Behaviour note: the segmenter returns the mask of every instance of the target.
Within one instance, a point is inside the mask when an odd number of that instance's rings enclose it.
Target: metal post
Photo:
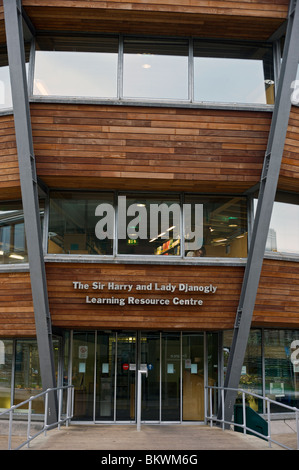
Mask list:
[[[9,66],[13,104],[15,128],[18,156],[26,238],[30,272],[32,294],[41,374],[43,389],[55,388],[56,384],[51,325],[42,244],[41,225],[39,212],[38,191],[38,185],[33,147],[29,104],[25,63],[24,41],[22,23],[21,0],[3,0]],[[49,396],[49,408],[44,411],[48,414],[48,423],[57,422],[57,400],[54,393]]]
[[[142,387],[142,383],[141,378],[142,374],[146,374],[147,377],[147,371],[143,370],[138,370],[137,392],[137,431],[140,431],[141,425],[141,409]]]
[[[225,384],[226,388],[234,389],[238,388],[247,345],[263,261],[266,243],[277,186],[291,106],[292,83],[295,79],[299,60],[299,2],[291,1],[288,17],[288,24],[277,94],[274,108],[266,153],[261,178],[257,209],[253,229],[247,263],[245,270],[239,305],[236,315],[233,338],[230,352]],[[237,392],[227,390],[225,397],[225,421],[231,421]]]

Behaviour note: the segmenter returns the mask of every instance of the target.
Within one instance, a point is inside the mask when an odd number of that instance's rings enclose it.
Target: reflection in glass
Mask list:
[[[9,68],[7,62],[7,56],[2,53],[2,48],[0,48],[0,109],[3,109],[12,108],[12,103],[11,88],[10,81]]]
[[[280,202],[276,202],[274,203],[266,247],[266,251],[270,252],[299,253],[299,239],[298,235],[299,231],[299,205]]]
[[[97,376],[96,383],[97,383],[96,392],[96,420],[103,421],[114,421],[114,400],[115,378],[115,364],[116,342],[116,332],[97,332],[97,368],[96,372]]]
[[[204,41],[198,41],[194,40],[194,95],[195,101],[231,102],[244,103],[274,104],[274,79],[272,55],[272,49],[271,45],[248,43],[236,43],[232,44],[223,42],[222,44]]]
[[[39,365],[39,359],[37,343],[35,340],[29,340],[17,340],[16,347],[15,378],[15,384],[14,405],[18,404],[26,400],[32,396],[42,392],[42,386]],[[44,413],[44,398],[39,398],[34,401],[34,406],[33,413]],[[24,405],[24,409],[28,410],[28,404]]]
[[[27,251],[25,239],[24,222],[24,218],[22,204],[17,202],[0,203],[0,264],[10,264],[23,263],[28,261]]]
[[[136,368],[131,366],[137,362],[136,351],[136,332],[120,332],[117,336],[117,377],[116,400],[116,420],[124,420],[126,421],[135,419],[135,409],[136,405],[135,396],[135,388]]]
[[[249,393],[251,392],[262,396],[262,347],[261,345],[262,339],[260,330],[251,330],[248,341],[243,365],[240,380],[239,387],[245,390]],[[230,347],[231,347],[233,332],[229,331],[224,331],[223,338],[223,346],[224,370],[226,370],[228,362]],[[246,394],[246,399],[250,407],[256,411],[262,412],[262,402],[256,398]],[[239,399],[241,397],[240,393]]]
[[[11,340],[2,339],[0,342],[0,409],[6,409],[10,408],[11,404],[11,385],[12,371],[13,349],[13,341]]]
[[[94,381],[94,364],[95,342],[95,332],[73,332],[73,350],[72,363],[73,367],[72,372],[72,383],[74,386],[74,419],[79,420],[93,420]]]
[[[180,421],[180,409],[181,395],[180,390],[181,368],[181,353],[180,346],[181,342],[179,333],[163,333],[162,338],[162,392],[161,411],[162,421]]]
[[[118,38],[111,37],[107,38],[91,38],[93,39],[82,38],[77,42],[69,38],[54,37],[50,38],[41,38],[37,39],[37,47],[35,59],[34,89],[33,94],[38,95],[74,96],[99,97],[108,98],[117,96],[117,74],[118,52]]]
[[[7,51],[6,46],[0,46],[0,109],[9,109],[13,107],[11,89],[10,75],[8,61]],[[25,52],[26,62],[25,66],[27,75],[28,75],[29,63],[29,54],[30,44],[25,43]]]
[[[180,198],[175,196],[171,197],[164,196],[158,197],[141,195],[134,197],[127,196],[124,201],[124,209],[121,205],[122,201],[119,197],[119,204],[118,211],[120,215],[126,213],[128,217],[119,219],[118,236],[118,254],[151,255],[156,255],[171,256],[180,254]]]
[[[146,365],[148,370],[146,375],[142,373],[142,401],[141,420],[159,421],[160,417],[160,332],[143,332],[140,340],[141,350],[141,354],[140,365]]]
[[[48,243],[48,253],[65,254],[95,254],[108,255],[112,254],[113,243],[113,239],[107,238],[101,240],[96,236],[95,229],[99,218],[95,215],[97,206],[101,204],[109,204],[113,209],[113,196],[96,193],[90,193],[56,192],[51,195],[50,204],[50,209]],[[113,217],[110,223],[114,224]]]
[[[135,98],[164,99],[169,99],[184,100],[188,99],[188,40],[182,40],[180,41],[170,40],[124,38],[124,74],[123,93],[124,97]]]
[[[239,197],[211,196],[185,196],[185,204],[191,205],[191,214],[195,213],[193,208],[195,204],[203,204],[203,236],[194,241],[196,247],[191,250],[186,250],[185,256],[190,257],[199,257],[203,256],[212,257],[236,257],[241,258],[247,256],[247,203],[246,198]],[[197,220],[191,217],[191,231],[196,234],[198,230],[195,225]],[[184,237],[188,239],[188,232]]]
[[[290,406],[298,407],[299,403],[299,365],[299,331],[289,330],[265,330],[265,371],[266,395],[272,399]],[[284,412],[283,408],[271,404],[271,412]]]

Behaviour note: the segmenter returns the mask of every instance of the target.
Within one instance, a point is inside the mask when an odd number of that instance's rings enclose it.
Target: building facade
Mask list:
[[[298,6],[289,0],[215,1],[102,2],[98,1],[0,0],[0,409],[6,409],[51,386],[73,384],[75,388],[74,421],[101,423],[136,422],[137,370],[147,370],[142,377],[141,418],[144,422],[202,423],[205,415],[205,385],[236,385],[296,407],[299,403],[297,352],[299,348],[299,96],[296,91],[297,63]],[[258,412],[264,413],[262,402],[253,399],[250,405]],[[44,407],[37,402],[34,412],[39,417]]]

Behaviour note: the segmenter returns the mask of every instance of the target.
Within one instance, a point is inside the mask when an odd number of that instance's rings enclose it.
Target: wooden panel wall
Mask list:
[[[169,328],[180,330],[232,328],[234,321],[238,301],[243,274],[243,267],[216,267],[133,265],[109,265],[46,263],[50,306],[53,325],[57,327],[70,328],[106,328],[165,329]],[[166,298],[171,299],[175,296],[185,299],[191,297],[204,300],[203,306],[153,306],[127,305],[123,306],[115,305],[99,305],[86,303],[86,296],[95,297],[119,297],[126,298],[130,296],[149,298]],[[217,286],[217,290],[214,294],[188,293],[178,293],[178,283],[186,283],[192,285],[212,285]],[[139,284],[147,285],[150,283],[167,284],[171,283],[177,286],[175,293],[152,291],[137,291],[135,287]],[[72,281],[79,281],[91,285],[95,280],[107,284],[102,291],[90,289],[86,290],[74,290]],[[131,293],[126,292],[108,291],[107,286],[108,282],[113,282],[121,284],[134,284]]]
[[[274,327],[283,327],[298,328],[299,322],[299,263],[286,261],[264,260],[263,268],[258,292],[253,320],[253,326]]]
[[[72,31],[128,33],[184,36],[214,37],[267,40],[278,28],[287,17],[288,0],[221,1],[173,0],[159,0],[126,2],[126,1],[93,1],[22,0],[26,11],[37,31]]]
[[[92,1],[88,0],[23,0],[24,7],[34,6],[53,7],[57,7],[86,8],[92,10],[102,8],[107,8],[127,10],[164,11],[173,11],[193,13],[203,13],[207,14],[232,15],[275,17],[283,18],[286,17],[289,1],[287,0],[233,0],[229,1],[219,0],[204,0],[200,1],[196,0],[148,0],[144,2],[140,0],[134,0],[130,2],[126,0],[109,0],[105,1],[101,0],[96,0]]]
[[[243,191],[259,181],[262,164],[267,142],[271,113],[265,112],[178,109],[174,108],[129,107],[49,104],[33,103],[31,109],[34,144],[38,175],[51,187],[64,187],[152,189],[210,191],[220,190],[230,192]]]
[[[13,336],[17,337],[28,336],[35,336],[36,332],[32,299],[30,277],[29,273],[0,273],[0,337],[9,337]]]
[[[14,119],[12,115],[0,116],[0,200],[19,198],[20,196],[20,184],[18,162],[15,133],[14,124]]]

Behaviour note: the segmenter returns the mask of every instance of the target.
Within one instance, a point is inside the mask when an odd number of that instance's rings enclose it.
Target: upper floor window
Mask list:
[[[236,43],[224,42],[194,41],[194,93],[195,101],[207,101],[266,104],[270,104],[274,103],[274,74],[273,67],[272,46],[268,44],[252,43]]]
[[[122,36],[103,36],[74,38],[58,36],[48,37],[43,36],[36,39],[36,47],[33,94],[37,96],[50,96],[151,101],[152,100],[194,103],[206,102],[252,104],[274,104],[274,74],[272,45],[252,42],[209,41],[196,39],[160,38]]]
[[[48,253],[58,254],[87,255],[129,255],[185,257],[221,257],[243,258],[247,256],[247,201],[246,197],[207,196],[175,194],[171,195],[140,193],[93,193],[61,191],[52,193],[50,199],[50,207]]]
[[[34,95],[51,96],[116,98],[117,92],[118,37],[114,37],[82,38],[76,41],[67,37],[43,37],[38,39],[36,43],[35,66],[34,87],[33,91]]]
[[[12,201],[8,202],[0,202],[0,264],[12,264],[27,263],[28,261],[27,246],[26,241],[23,209],[21,201]],[[44,210],[44,201],[40,199],[40,211],[41,227],[43,230]]]
[[[299,205],[295,198],[288,194],[278,193],[274,202],[271,217],[265,251],[268,253],[280,253],[288,255],[299,255],[299,240],[298,236],[299,230]],[[254,201],[254,208],[256,211],[257,203],[256,198]]]
[[[162,39],[158,40],[153,39],[131,38],[124,38],[124,67],[123,96],[128,98],[159,99],[188,100],[188,65],[189,45],[188,40],[183,40],[179,41]]]
[[[11,264],[27,262],[28,261],[24,227],[24,217],[21,203],[15,202],[11,202],[7,203],[1,203],[0,208],[0,264]]]
[[[7,109],[12,108],[12,101],[11,90],[9,70],[7,53],[6,46],[0,46],[0,109]]]

